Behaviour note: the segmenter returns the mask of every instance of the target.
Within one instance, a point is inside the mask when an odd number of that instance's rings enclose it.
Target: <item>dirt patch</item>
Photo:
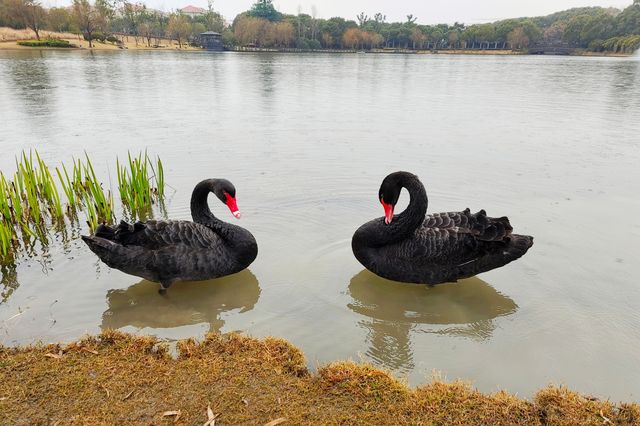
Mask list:
[[[552,424],[559,425],[590,424],[640,424],[640,406],[636,404],[615,404],[582,396],[562,388],[548,388],[540,391],[530,403],[503,392],[485,395],[460,382],[451,383],[435,382],[412,390],[385,372],[368,365],[340,361],[323,367],[314,375],[308,374],[302,352],[283,340],[271,338],[259,340],[235,334],[225,335],[210,334],[201,344],[189,339],[178,343],[178,359],[171,358],[163,345],[151,337],[136,337],[118,332],[107,332],[67,345],[45,345],[23,348],[0,348],[0,411],[6,424],[210,424],[385,424]]]

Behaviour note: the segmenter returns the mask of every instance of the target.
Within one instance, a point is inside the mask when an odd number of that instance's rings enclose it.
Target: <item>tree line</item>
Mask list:
[[[228,26],[210,2],[205,13],[194,16],[187,16],[178,12],[167,14],[150,9],[141,3],[130,3],[126,0],[73,0],[72,8],[58,8],[44,9],[38,0],[0,0],[0,26],[34,29],[37,38],[41,29],[82,33],[89,41],[106,38],[115,33],[140,37],[150,45],[153,38],[163,37],[175,39],[181,45],[187,41],[196,42],[198,34],[205,31],[216,31],[221,33],[226,46],[250,46],[268,48],[329,49],[369,49],[378,48],[401,49],[526,49],[535,45],[549,45],[588,49],[594,51],[630,52],[640,48],[640,0],[633,0],[633,4],[624,9],[593,7],[575,8],[541,17],[510,19],[484,24],[466,25],[461,23],[430,25],[420,25],[416,16],[408,14],[404,22],[388,22],[384,14],[376,13],[370,16],[362,12],[352,20],[336,17],[325,19],[317,18],[315,6],[308,15],[299,10],[296,15],[284,14],[276,10],[271,0],[257,0],[249,10],[240,14]]]

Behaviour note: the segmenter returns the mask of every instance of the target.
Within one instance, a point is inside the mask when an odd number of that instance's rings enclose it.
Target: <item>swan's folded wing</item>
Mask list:
[[[511,233],[510,227],[505,225],[503,218],[496,219],[488,218],[486,226],[469,228],[463,227],[435,228],[423,227],[417,230],[413,237],[404,242],[402,250],[417,263],[439,265],[460,265],[478,258],[488,253],[503,247],[509,242]]]
[[[409,257],[420,263],[447,264],[467,261],[472,258],[477,247],[476,239],[473,235],[472,230],[465,228],[454,227],[444,228],[432,228],[422,227],[415,233],[413,238],[409,239],[402,243],[402,251]]]
[[[172,245],[153,251],[146,268],[163,277],[179,277],[182,279],[206,279],[226,275],[235,267],[235,262],[225,254],[225,250],[223,245],[218,244],[211,247],[196,249],[182,245]]]
[[[484,209],[472,215],[468,208],[461,212],[447,212],[430,214],[425,217],[422,228],[438,230],[445,229],[457,233],[474,235],[477,239],[485,241],[500,241],[511,234],[512,228],[507,217],[495,218],[488,217]]]
[[[183,245],[195,248],[205,248],[210,247],[216,244],[218,239],[217,235],[211,230],[204,226],[193,222],[183,221],[156,221],[152,220],[145,223],[137,222],[132,225],[122,222],[118,227],[115,234],[115,241],[126,246],[136,246],[151,250],[156,250],[175,245]]]

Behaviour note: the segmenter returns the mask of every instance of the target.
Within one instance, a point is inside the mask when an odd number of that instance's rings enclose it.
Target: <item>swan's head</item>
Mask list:
[[[236,199],[236,190],[232,183],[225,179],[217,179],[213,181],[211,191],[229,208],[231,212],[235,217],[239,219],[242,215],[238,209]]]
[[[397,204],[402,187],[402,180],[406,172],[398,172],[388,175],[382,182],[379,192],[379,199],[384,209],[385,215],[385,223],[390,224],[393,219],[395,205]]]

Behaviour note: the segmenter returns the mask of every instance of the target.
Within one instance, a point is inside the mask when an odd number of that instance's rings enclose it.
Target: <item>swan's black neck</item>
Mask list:
[[[201,182],[196,185],[192,193],[190,207],[193,221],[211,228],[223,237],[225,236],[223,231],[231,225],[217,218],[211,211],[208,204],[208,195],[216,190],[219,181],[216,179],[209,179]]]
[[[415,231],[424,221],[428,205],[428,200],[425,188],[416,175],[406,173],[401,175],[399,183],[401,187],[407,189],[411,198],[408,206],[402,213],[395,215],[390,225],[384,225],[385,230],[384,235],[389,239],[384,244],[389,244],[404,239]]]
[[[249,231],[241,227],[223,221],[215,217],[209,208],[207,200],[210,192],[213,192],[220,201],[224,203],[225,197],[230,195],[235,198],[235,189],[231,183],[224,179],[208,179],[197,184],[193,191],[191,201],[191,212],[193,221],[206,226],[211,229],[224,241],[226,246],[234,251],[234,260],[236,264],[248,266],[257,256],[257,245],[254,237]]]
[[[405,239],[409,236],[423,223],[427,209],[428,204],[428,200],[425,188],[416,175],[404,172],[398,174],[397,184],[399,193],[403,187],[409,192],[410,200],[408,207],[402,213],[394,215],[392,222],[388,225],[384,223],[384,218],[375,219],[375,229],[371,229],[366,235],[361,236],[366,239],[366,245],[373,247],[378,247],[396,243]]]

